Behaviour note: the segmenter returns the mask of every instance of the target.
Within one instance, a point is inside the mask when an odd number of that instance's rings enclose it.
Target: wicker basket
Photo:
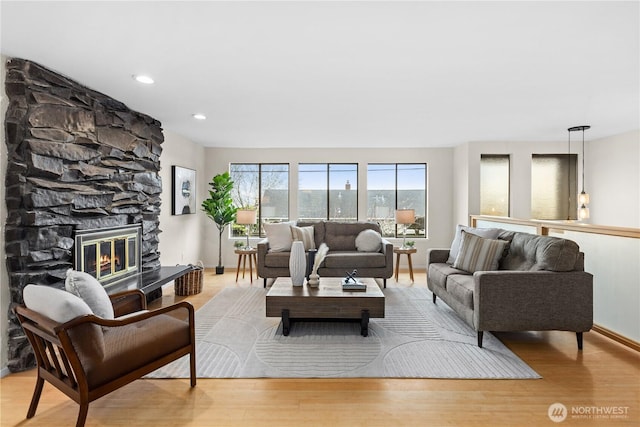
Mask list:
[[[194,295],[202,292],[203,282],[203,276],[204,266],[202,261],[198,261],[197,265],[190,264],[191,271],[178,278],[174,281],[175,287],[175,295],[183,296]]]

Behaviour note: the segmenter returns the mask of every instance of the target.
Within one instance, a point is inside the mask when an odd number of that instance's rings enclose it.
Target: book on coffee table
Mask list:
[[[343,292],[344,291],[366,291],[367,287],[366,284],[363,283],[359,281],[346,283],[343,280],[342,285]]]

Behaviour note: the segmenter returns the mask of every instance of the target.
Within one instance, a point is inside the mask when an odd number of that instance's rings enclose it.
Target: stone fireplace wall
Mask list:
[[[159,175],[163,136],[160,122],[150,117],[130,110],[123,104],[30,61],[10,58],[6,66],[5,90],[9,100],[5,123],[8,164],[5,182],[6,188],[7,220],[5,234],[5,244],[11,303],[22,303],[22,290],[29,283],[62,287],[66,270],[73,267],[73,229],[104,228],[138,223],[142,224],[142,270],[153,270],[160,267],[158,241],[162,183]],[[36,365],[24,333],[10,309],[9,316],[9,369],[15,372]]]

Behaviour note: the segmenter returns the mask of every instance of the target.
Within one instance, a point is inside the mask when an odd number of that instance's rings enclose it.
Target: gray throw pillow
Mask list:
[[[462,231],[462,242],[460,250],[456,259],[453,265],[454,268],[472,273],[479,271],[492,271],[498,269],[499,262],[509,246],[509,242],[502,240],[484,239],[473,234]]]
[[[504,230],[497,228],[475,228],[461,225],[457,225],[456,230],[455,236],[450,248],[449,256],[446,262],[451,265],[455,262],[459,252],[462,239],[462,231],[467,231],[465,232],[471,233],[480,237],[491,239],[497,239],[498,235]]]

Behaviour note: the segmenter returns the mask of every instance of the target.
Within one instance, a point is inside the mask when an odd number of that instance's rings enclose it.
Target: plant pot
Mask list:
[[[224,274],[224,266],[216,266],[216,274]]]

